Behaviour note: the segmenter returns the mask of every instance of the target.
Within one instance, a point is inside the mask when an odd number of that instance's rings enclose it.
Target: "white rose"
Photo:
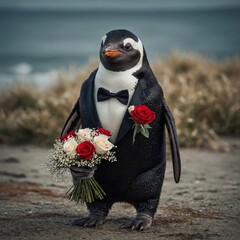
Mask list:
[[[131,112],[134,110],[134,106],[132,104],[131,106],[129,106],[128,111],[131,115]]]
[[[102,135],[94,137],[94,145],[96,149],[96,153],[100,154],[104,154],[108,151],[112,149],[115,146],[110,142],[108,141],[108,137],[104,135]]]
[[[76,134],[77,136],[86,140],[92,139],[91,138],[91,131],[93,131],[89,128],[85,128],[83,129],[79,129],[77,133]]]
[[[63,145],[63,148],[67,155],[72,156],[72,157],[75,156],[76,152],[76,148],[78,144],[74,138],[70,138],[66,140]]]

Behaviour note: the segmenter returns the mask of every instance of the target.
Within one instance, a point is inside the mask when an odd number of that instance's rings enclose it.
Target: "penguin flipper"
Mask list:
[[[179,148],[178,144],[176,128],[174,118],[170,110],[165,101],[164,102],[164,108],[165,122],[167,129],[170,143],[172,159],[173,163],[173,169],[175,182],[178,183],[180,179],[181,171],[181,162]]]
[[[79,128],[81,123],[80,111],[79,104],[79,100],[77,100],[77,101],[68,117],[65,123],[61,133],[61,136],[63,136],[67,133],[74,129],[75,128]]]

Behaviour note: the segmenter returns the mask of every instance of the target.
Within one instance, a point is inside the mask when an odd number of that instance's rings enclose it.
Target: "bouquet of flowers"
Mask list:
[[[80,129],[76,131],[73,130],[59,139],[55,141],[53,148],[50,151],[46,165],[49,170],[51,175],[53,175],[58,178],[63,176],[64,173],[69,170],[70,166],[83,167],[93,167],[100,164],[103,159],[112,162],[116,162],[115,152],[111,151],[115,146],[108,140],[111,135],[109,131],[102,128],[92,129],[86,128],[84,129]],[[91,203],[96,199],[103,199],[106,194],[99,184],[97,182],[94,177],[92,177],[85,179],[78,179],[74,184],[67,192],[71,200]]]
[[[128,111],[131,117],[131,118],[134,122],[133,129],[134,129],[133,134],[133,143],[134,145],[136,135],[137,133],[141,133],[144,137],[149,138],[149,129],[151,129],[151,126],[149,125],[156,117],[156,113],[148,108],[146,105],[142,105],[136,106],[131,105],[130,107],[129,105]]]

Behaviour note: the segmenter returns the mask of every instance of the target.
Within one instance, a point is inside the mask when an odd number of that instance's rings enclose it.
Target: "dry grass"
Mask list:
[[[185,146],[205,146],[210,143],[214,147],[213,141],[217,138],[217,135],[240,135],[240,97],[239,93],[240,87],[240,64],[239,59],[235,58],[229,59],[221,63],[191,54],[186,55],[175,53],[163,61],[154,63],[153,68],[155,73],[158,77],[160,83],[164,90],[166,98],[174,114],[178,129],[180,145]]]
[[[220,63],[216,61],[192,54],[184,54],[176,52],[162,60],[153,61],[152,68],[164,90],[167,101],[174,114],[178,130],[180,146],[202,146],[211,145],[218,135],[240,135],[240,63],[238,58],[231,58]],[[39,91],[29,86],[18,85],[13,87],[7,91],[1,92],[0,101],[0,142],[16,142],[20,143],[27,142],[44,145],[52,143],[54,139],[58,137],[65,120],[69,113],[79,94],[79,89],[82,83],[89,75],[92,70],[97,66],[97,62],[93,62],[83,70],[73,70],[69,72],[59,72],[59,80],[57,84],[49,90],[43,91]]]

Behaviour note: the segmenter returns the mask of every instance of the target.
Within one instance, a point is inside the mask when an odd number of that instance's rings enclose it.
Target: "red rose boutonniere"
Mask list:
[[[128,109],[129,112],[131,116],[131,119],[135,122],[133,126],[134,131],[133,134],[133,144],[135,141],[135,137],[137,133],[141,133],[144,137],[149,138],[149,129],[151,129],[151,127],[149,124],[156,118],[156,114],[155,112],[150,110],[146,105],[141,105],[137,106],[130,106]]]

